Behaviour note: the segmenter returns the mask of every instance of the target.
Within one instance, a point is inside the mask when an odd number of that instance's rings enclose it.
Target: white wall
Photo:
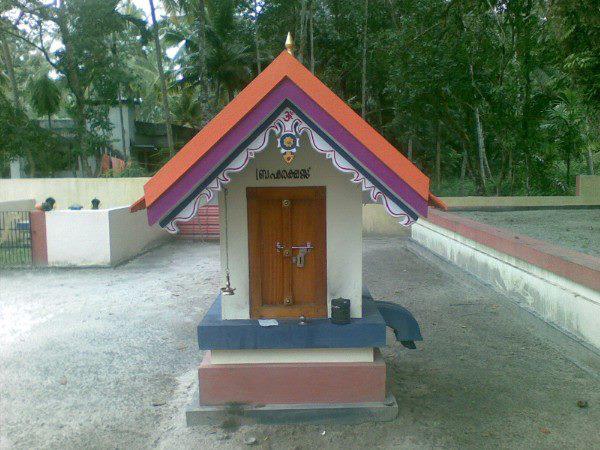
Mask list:
[[[538,315],[562,329],[595,346],[600,349],[600,293],[531,264],[483,245],[456,233],[422,219],[412,226],[412,238],[428,249],[509,295],[521,299],[525,305],[535,311]]]
[[[366,235],[395,235],[410,236],[410,227],[406,227],[399,224],[397,219],[393,217],[388,213],[383,205],[370,203],[363,206],[362,215],[363,233]]]
[[[148,179],[144,177],[137,178],[35,178],[13,179],[0,179],[0,202],[27,199],[34,199],[38,202],[42,202],[48,197],[53,197],[56,201],[55,209],[66,209],[71,205],[75,203],[82,205],[86,209],[91,207],[91,200],[95,197],[101,200],[100,208],[107,208],[130,205],[143,195],[143,186]]]
[[[112,128],[110,132],[112,147],[117,150],[123,153],[124,156],[129,157],[130,155],[130,145],[132,137],[135,133],[134,112],[134,106],[123,102],[121,102],[117,105],[109,108],[108,118]]]
[[[46,213],[46,225],[48,256],[48,266],[110,266],[131,258],[148,248],[156,244],[162,239],[168,238],[168,233],[161,229],[152,228],[147,225],[146,211],[142,211],[131,214],[127,207],[102,210],[57,210]]]
[[[17,200],[0,202],[0,211],[33,211],[35,208],[35,201],[32,199],[25,199],[21,200]]]
[[[64,210],[46,212],[46,226],[48,257],[48,265],[53,266],[110,266],[110,251],[108,210],[82,210],[78,211]]]
[[[223,300],[222,313],[223,319],[242,319],[249,318],[249,274],[246,187],[291,186],[326,186],[327,256],[327,295],[329,312],[331,298],[343,297],[351,300],[351,316],[361,317],[362,309],[362,195],[359,186],[349,182],[349,175],[345,175],[336,170],[331,163],[313,149],[303,135],[300,147],[292,164],[288,166],[283,160],[272,138],[269,146],[252,160],[243,172],[234,175],[228,186],[227,205],[228,213],[229,261],[232,285],[237,289],[234,295]],[[311,167],[311,178],[302,180],[256,180],[256,168],[274,170],[287,168],[292,169],[301,169]],[[221,251],[222,273],[225,274],[225,249],[224,226],[221,226]],[[219,195],[221,224],[224,224],[223,195]]]
[[[147,222],[147,214],[146,210],[139,211],[135,213],[131,213],[128,208],[115,208],[109,210],[109,228],[110,242],[111,264],[114,265],[129,259],[146,250],[160,241],[171,237],[168,233],[157,225],[150,227]]]

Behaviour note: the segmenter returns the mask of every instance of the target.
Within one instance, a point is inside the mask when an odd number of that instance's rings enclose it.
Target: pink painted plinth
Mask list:
[[[220,405],[233,402],[253,404],[293,404],[310,403],[314,404],[384,402],[386,394],[386,365],[378,351],[373,362],[349,363],[299,363],[277,364],[233,364],[215,365],[211,363],[211,355],[208,351],[199,368],[200,405]]]

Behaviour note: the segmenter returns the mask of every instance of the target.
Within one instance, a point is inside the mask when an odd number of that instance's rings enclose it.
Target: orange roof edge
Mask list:
[[[294,57],[284,50],[221,111],[144,185],[145,208],[150,206],[178,180],[262,100],[286,77],[293,82],[318,104],[335,120],[378,157],[382,162],[399,176],[420,196],[425,200],[429,199],[429,178],[353,110]]]
[[[441,199],[430,192],[429,193],[428,201],[429,205],[433,206],[444,211],[447,211],[448,209],[447,205]]]
[[[129,209],[131,213],[132,213],[146,209],[146,203],[145,198],[143,195],[141,198],[136,201],[131,205]]]

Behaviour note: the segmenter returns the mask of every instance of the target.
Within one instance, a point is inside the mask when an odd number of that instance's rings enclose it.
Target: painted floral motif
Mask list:
[[[415,221],[399,206],[374,185],[356,168],[349,162],[317,133],[300,119],[291,109],[285,108],[273,122],[248,145],[222,172],[218,174],[202,192],[197,196],[164,227],[168,231],[175,234],[179,232],[177,223],[186,222],[195,217],[200,207],[210,202],[218,191],[231,181],[230,175],[244,170],[252,158],[265,149],[269,141],[269,137],[272,132],[277,138],[277,145],[287,164],[291,163],[298,148],[300,136],[305,132],[314,150],[325,156],[340,172],[350,174],[350,181],[361,186],[362,191],[367,192],[373,202],[381,203],[389,214],[397,219],[401,225],[408,226]]]
[[[291,164],[295,156],[296,151],[299,144],[299,136],[298,127],[302,125],[302,121],[294,116],[293,111],[287,109],[275,120],[274,124],[277,128],[277,132],[278,138],[277,143],[284,160],[287,164]]]

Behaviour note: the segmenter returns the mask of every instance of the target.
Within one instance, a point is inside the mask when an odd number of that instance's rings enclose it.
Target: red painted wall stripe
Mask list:
[[[252,404],[347,403],[384,402],[386,392],[386,367],[381,355],[377,353],[375,361],[368,363],[302,363],[280,364],[233,364],[213,365],[210,361],[210,352],[206,353],[199,370],[200,403],[206,405],[215,405],[236,402]]]
[[[600,292],[600,258],[585,254],[526,236],[516,234],[508,230],[491,226],[454,214],[430,209],[427,221],[441,227],[457,233],[469,239],[544,269],[582,285]]]

